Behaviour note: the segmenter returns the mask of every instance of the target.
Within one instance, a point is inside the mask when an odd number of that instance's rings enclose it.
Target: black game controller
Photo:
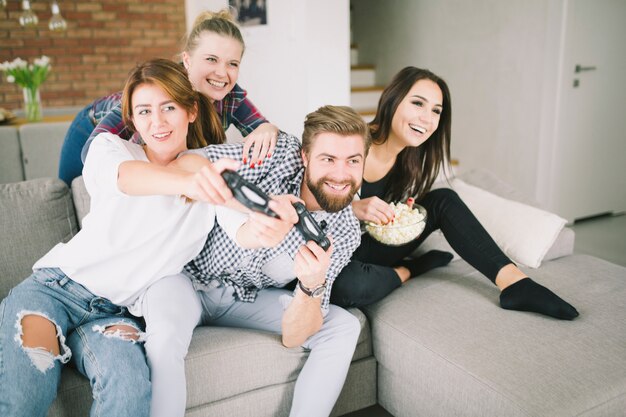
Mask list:
[[[278,218],[279,216],[272,210],[268,206],[270,199],[265,192],[255,185],[246,180],[234,171],[226,170],[221,174],[227,184],[231,190],[235,198],[246,207],[254,211],[261,212],[271,217]]]
[[[226,170],[221,174],[236,199],[245,206],[254,211],[261,212],[275,218],[280,217],[268,206],[270,199],[265,192],[255,185],[246,180],[234,171]],[[298,215],[299,220],[296,226],[306,240],[312,240],[325,250],[329,248],[330,242],[311,214],[302,203],[296,201],[293,205]]]
[[[293,205],[299,217],[299,220],[296,226],[306,240],[312,240],[316,243],[323,249],[326,251],[330,246],[330,242],[321,228],[310,213],[303,204],[299,202],[295,202]]]

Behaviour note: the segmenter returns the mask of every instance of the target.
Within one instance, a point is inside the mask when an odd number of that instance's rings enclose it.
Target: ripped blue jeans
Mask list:
[[[28,278],[13,289],[0,305],[0,416],[45,416],[56,395],[60,381],[62,367],[70,361],[91,382],[93,399],[90,416],[149,416],[151,394],[150,375],[141,341],[143,333],[139,323],[128,313],[126,309],[94,295],[81,285],[68,278],[61,270],[54,268],[38,269]],[[48,319],[56,328],[59,352],[56,356],[44,348],[24,346],[22,321],[25,316],[38,316]],[[137,331],[127,333],[106,330],[115,325],[129,326]]]

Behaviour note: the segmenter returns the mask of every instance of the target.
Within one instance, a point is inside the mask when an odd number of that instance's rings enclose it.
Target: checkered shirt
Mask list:
[[[199,255],[184,268],[194,281],[206,284],[214,280],[234,288],[238,299],[245,302],[253,302],[259,290],[269,287],[279,287],[284,286],[263,273],[262,267],[277,256],[286,253],[293,259],[301,246],[306,243],[300,232],[294,227],[280,244],[272,248],[254,249],[242,249],[231,239],[217,222]],[[296,137],[280,132],[276,148],[271,158],[258,167],[242,166],[238,172],[246,179],[254,183],[267,193],[276,195],[285,194],[299,195],[304,173],[300,152],[301,144]],[[361,237],[359,224],[350,205],[335,214],[322,211],[311,212],[318,223],[326,222],[325,232],[333,237],[334,247],[329,267],[326,273],[327,290],[322,301],[322,309],[328,309],[332,285],[336,277],[349,261],[353,252],[359,246]],[[223,157],[238,159],[242,151],[242,144],[210,145],[199,151],[213,161]]]

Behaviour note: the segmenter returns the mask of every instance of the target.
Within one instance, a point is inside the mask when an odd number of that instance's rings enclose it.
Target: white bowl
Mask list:
[[[402,218],[402,214],[392,223],[381,225],[369,222],[365,222],[365,229],[375,240],[386,245],[393,246],[401,246],[415,239],[420,236],[424,229],[426,224],[427,212],[425,208],[417,204],[413,204],[413,216],[416,218],[409,221]]]

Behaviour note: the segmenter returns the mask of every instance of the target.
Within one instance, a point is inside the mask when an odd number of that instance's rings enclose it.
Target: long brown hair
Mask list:
[[[208,98],[194,90],[183,66],[166,59],[153,59],[140,64],[130,73],[123,91],[122,100],[122,113],[123,121],[133,133],[135,129],[132,120],[132,105],[131,100],[133,92],[141,85],[146,84],[156,85],[162,89],[179,105],[189,113],[198,113],[195,121],[190,123],[187,138],[187,149],[195,149],[212,144],[220,144],[225,142],[226,137],[219,118],[213,105]]]
[[[416,82],[423,79],[427,79],[436,83],[441,88],[443,99],[443,109],[441,114],[438,128],[427,141],[417,147],[406,147],[398,155],[395,163],[391,170],[388,182],[389,186],[385,197],[385,201],[399,201],[411,196],[415,196],[417,200],[421,199],[430,189],[442,167],[449,163],[450,155],[451,120],[451,104],[449,88],[444,80],[428,70],[414,67],[404,67],[393,79],[383,92],[379,101],[375,118],[369,124],[374,144],[382,144],[387,141],[391,133],[393,117],[399,105]]]

